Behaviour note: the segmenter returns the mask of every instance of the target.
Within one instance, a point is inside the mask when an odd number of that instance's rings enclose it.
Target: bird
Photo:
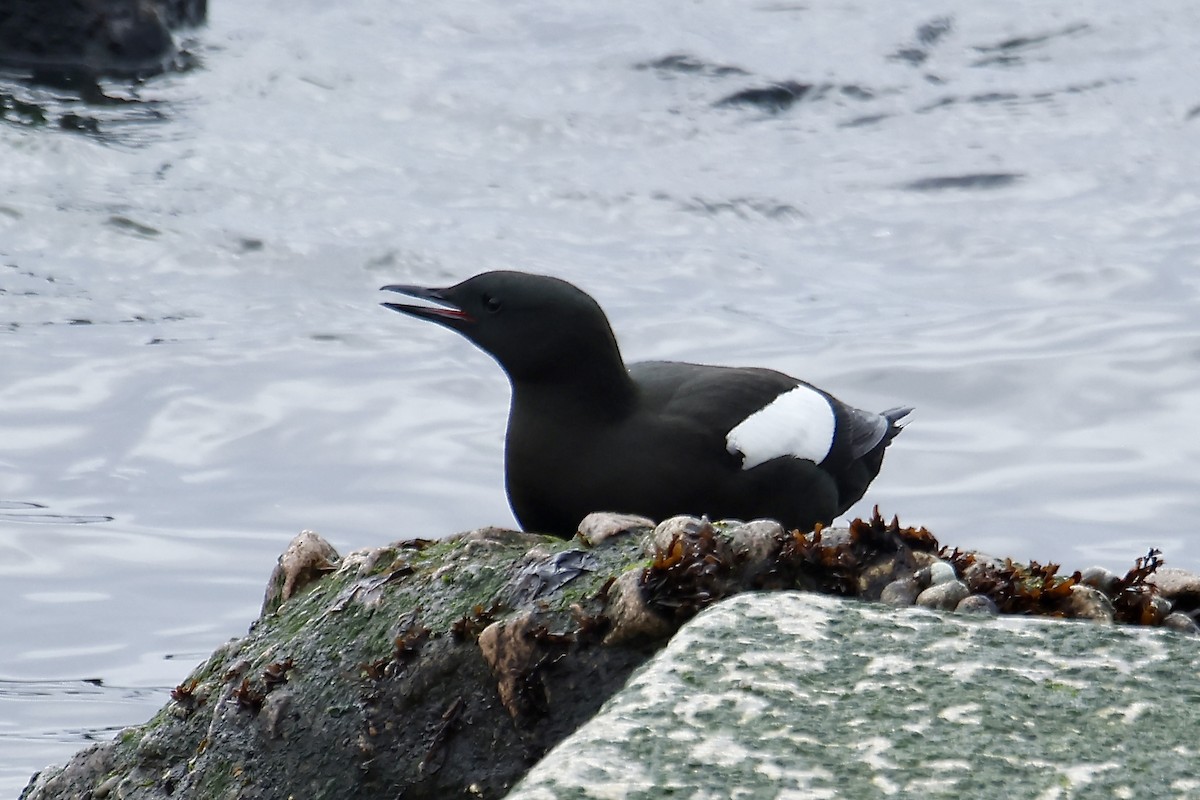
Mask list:
[[[899,407],[876,413],[856,409],[811,384],[772,369],[663,361],[625,363],[607,316],[591,295],[561,278],[516,271],[487,271],[445,288],[392,284],[380,289],[421,300],[423,304],[382,302],[383,307],[455,330],[494,359],[511,380],[511,400],[505,440],[505,483],[510,506],[522,530],[571,538],[585,516],[595,511],[634,514],[660,521],[679,515],[706,516],[711,519],[774,519],[789,530],[812,531],[818,524],[826,526],[862,497],[881,467],[884,451],[901,430],[911,407]]]

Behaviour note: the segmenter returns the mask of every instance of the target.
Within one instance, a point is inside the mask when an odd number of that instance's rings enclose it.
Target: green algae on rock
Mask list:
[[[271,578],[262,611],[246,636],[223,645],[172,692],[169,703],[149,721],[78,753],[65,767],[42,770],[21,795],[23,800],[118,797],[130,800],[386,797],[503,796],[545,753],[590,719],[692,616],[739,592],[799,589],[907,604],[934,585],[973,591],[956,608],[1112,620],[1103,608],[1129,609],[1116,619],[1194,626],[1197,580],[1175,574],[1161,589],[1150,579],[1160,563],[1154,553],[1123,577],[1083,585],[1079,572],[1064,578],[1053,565],[1027,567],[941,548],[929,532],[885,522],[878,516],[804,535],[768,521],[736,522],[677,517],[653,527],[649,520],[588,518],[573,541],[488,527],[439,541],[414,539],[340,556],[318,535],[304,531],[288,546]],[[809,634],[789,623],[798,648]],[[759,636],[750,624],[737,636]]]
[[[292,542],[271,581],[263,612],[245,637],[222,647],[175,689],[167,706],[149,722],[79,753],[64,769],[45,769],[25,791],[24,798],[65,798],[104,793],[127,798],[239,798],[384,796],[433,797],[470,790],[483,797],[499,797],[541,754],[592,715],[660,643],[603,646],[578,620],[601,613],[603,602],[595,599],[617,574],[644,560],[640,537],[622,537],[587,552],[559,539],[487,528],[439,542],[404,542],[339,558],[323,540],[308,531]],[[520,659],[506,661],[489,660],[486,644],[507,628],[520,633],[508,637],[526,649]],[[471,619],[483,625],[476,637],[460,635]]]

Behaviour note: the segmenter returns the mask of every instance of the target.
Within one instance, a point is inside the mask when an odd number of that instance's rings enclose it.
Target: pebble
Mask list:
[[[117,786],[120,781],[120,775],[113,775],[102,782],[90,793],[95,800],[106,800]]]
[[[940,560],[934,562],[929,566],[930,576],[930,585],[935,586],[958,579],[953,567],[948,563]]]
[[[921,569],[929,567],[934,563],[940,560],[934,553],[922,551],[912,551],[912,556],[917,568]]]
[[[323,577],[338,566],[340,558],[335,548],[314,531],[304,530],[294,538],[280,557],[269,580],[260,616],[276,611],[280,606],[307,586]]]
[[[673,631],[673,626],[647,606],[640,586],[641,570],[631,569],[621,574],[610,588],[605,612],[611,621],[611,628],[603,642],[607,646],[666,639]]]
[[[988,574],[1002,573],[1006,567],[1005,563],[1000,559],[976,553],[973,562],[963,570],[962,579],[970,585],[975,585],[977,581],[987,578]]]
[[[594,512],[586,516],[579,525],[577,536],[595,547],[609,539],[631,533],[640,533],[655,527],[655,522],[643,516],[606,512]]]
[[[935,559],[915,572],[914,576],[920,585],[924,588],[956,580],[957,576],[952,566],[946,562]]]
[[[658,552],[664,552],[668,549],[675,538],[686,539],[693,535],[704,525],[709,524],[707,519],[685,515],[680,515],[664,520],[656,526],[650,539],[650,547],[647,555],[653,556]]]
[[[1069,616],[1073,618],[1091,620],[1104,623],[1112,623],[1114,619],[1114,607],[1107,595],[1090,585],[1078,584],[1071,587],[1071,595],[1068,607]]]
[[[1173,609],[1173,604],[1166,597],[1159,595],[1155,595],[1150,598],[1150,604],[1153,608],[1156,615],[1159,620],[1163,620],[1171,614]]]
[[[905,607],[913,605],[921,590],[920,586],[915,578],[908,577],[893,581],[885,586],[881,592],[880,601],[885,604],[897,607]]]
[[[999,610],[996,604],[991,598],[984,595],[975,594],[967,597],[960,601],[954,610],[958,613],[969,614],[986,615],[990,616],[999,614]]]
[[[917,597],[915,603],[919,606],[932,609],[950,611],[955,609],[961,601],[970,595],[968,587],[963,582],[956,580],[931,586],[920,593]]]
[[[771,520],[753,520],[745,523],[740,523],[731,528],[727,532],[739,573],[746,579],[770,569],[774,564],[787,534],[778,522]]]
[[[1094,566],[1081,571],[1082,583],[1096,589],[1111,597],[1116,593],[1116,587],[1119,576],[1104,567]]]
[[[891,554],[882,554],[861,568],[856,579],[856,590],[859,597],[868,600],[881,599],[883,590],[894,581],[913,577],[913,565],[905,560],[895,557]]]
[[[1190,635],[1200,635],[1200,626],[1187,614],[1180,612],[1175,612],[1166,616],[1163,621],[1163,627],[1182,633]]]

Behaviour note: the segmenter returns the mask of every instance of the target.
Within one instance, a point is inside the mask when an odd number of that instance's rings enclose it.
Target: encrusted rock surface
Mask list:
[[[1082,582],[1082,575],[1058,576],[1056,565],[1023,565],[941,547],[928,532],[875,518],[803,535],[768,521],[735,522],[678,517],[652,527],[643,519],[590,517],[571,541],[489,527],[439,541],[416,539],[340,556],[319,535],[305,531],[288,546],[271,578],[262,612],[245,637],[228,643],[192,672],[153,719],[79,753],[65,767],[44,769],[22,793],[23,800],[117,797],[133,800],[180,798],[386,798],[501,797],[545,752],[593,716],[631,674],[701,610],[740,592],[801,589],[902,605],[923,601],[936,608],[1111,620],[1197,631],[1194,591],[1181,588],[1172,602],[1148,580],[1161,563],[1154,551],[1125,576],[1107,581],[1108,593]],[[1187,575],[1172,575],[1173,586],[1191,586]]]
[[[1158,629],[1053,622],[1026,618],[982,618],[857,602],[805,593],[782,592],[769,596],[745,593],[705,610],[675,636],[595,718],[549,753],[515,788],[507,800],[606,800],[612,798],[1129,798],[1156,800],[1196,798],[1198,787],[1200,705],[1190,702],[1200,654],[1196,641]]]

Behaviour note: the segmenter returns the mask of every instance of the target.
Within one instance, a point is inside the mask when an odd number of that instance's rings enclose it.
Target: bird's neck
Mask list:
[[[555,369],[533,376],[512,377],[513,408],[524,416],[535,416],[544,420],[560,417],[581,420],[617,420],[631,412],[636,399],[636,387],[615,345],[613,350],[602,357],[572,359],[569,363],[559,363]]]

